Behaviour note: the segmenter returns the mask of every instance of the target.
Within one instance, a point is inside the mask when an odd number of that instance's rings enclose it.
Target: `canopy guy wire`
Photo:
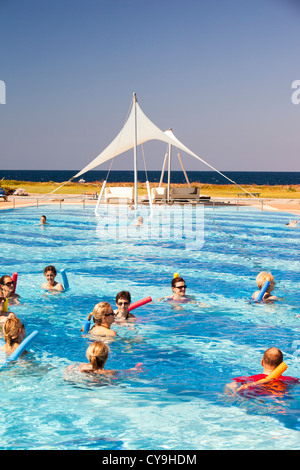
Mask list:
[[[64,186],[72,181],[76,176],[77,175],[75,175],[67,181],[62,183],[62,185],[55,189],[51,192],[41,197],[41,199],[51,195],[55,192],[62,188]],[[132,99],[128,110],[122,130],[123,130],[130,114],[134,99]],[[108,171],[107,178],[108,178],[110,172],[112,167],[113,161],[116,155],[115,154],[112,158],[112,162],[111,163]],[[121,133],[119,136],[119,141],[121,137]],[[107,180],[108,179],[104,180],[107,181]]]

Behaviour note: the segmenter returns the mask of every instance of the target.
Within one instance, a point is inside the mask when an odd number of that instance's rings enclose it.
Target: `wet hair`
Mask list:
[[[51,271],[56,277],[57,273],[57,272],[54,266],[50,265],[50,266],[45,267],[44,272],[45,275],[47,273],[45,272]]]
[[[7,278],[11,278],[11,276],[9,275],[5,275],[1,277],[0,280],[0,285],[5,285],[5,279]]]
[[[100,369],[98,368],[103,368],[105,363],[108,358],[109,353],[109,349],[107,345],[104,343],[100,341],[96,341],[89,345],[89,346],[86,351],[86,356],[89,361],[91,365],[93,370]]]
[[[272,274],[270,272],[266,272],[262,271],[257,275],[256,280],[258,287],[261,289],[266,281],[273,282],[274,282],[274,278]]]
[[[96,325],[101,325],[103,318],[108,312],[108,311],[112,309],[111,305],[107,302],[104,302],[104,301],[95,305],[92,314],[88,318],[93,317],[93,320]]]
[[[4,335],[4,339],[5,341],[10,347],[14,345],[17,341],[19,336],[20,330],[21,328],[21,331],[24,327],[24,326],[20,320],[14,315],[12,315],[8,317],[3,326]]]
[[[118,300],[122,298],[127,300],[130,304],[131,302],[131,296],[129,292],[130,291],[122,291],[118,293],[116,297],[115,302],[118,303]]]
[[[1,284],[0,286],[0,297],[4,297],[5,299],[5,297]]]
[[[264,352],[263,359],[263,360],[265,364],[275,368],[280,365],[283,361],[283,355],[281,351],[277,348],[273,347],[268,349]]]
[[[183,282],[185,283],[184,279],[180,277],[177,277],[173,278],[171,282],[171,287],[173,288],[177,286],[175,285],[179,282]]]

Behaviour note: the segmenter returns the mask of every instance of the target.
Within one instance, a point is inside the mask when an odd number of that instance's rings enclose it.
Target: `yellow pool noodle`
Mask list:
[[[174,278],[175,278],[179,277],[179,273],[174,273],[173,279]]]
[[[278,378],[288,367],[285,362],[282,362],[276,369],[264,379],[256,383],[263,383],[269,381],[269,380]]]

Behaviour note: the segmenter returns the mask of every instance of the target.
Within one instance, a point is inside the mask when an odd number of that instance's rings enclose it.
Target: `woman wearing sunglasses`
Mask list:
[[[131,296],[129,292],[127,291],[122,291],[117,294],[115,301],[117,306],[117,308],[114,312],[115,316],[115,320],[125,320],[133,318],[137,318],[134,315],[129,312],[128,313],[128,308],[131,303]]]
[[[9,305],[18,304],[20,303],[18,299],[19,295],[15,293],[14,292],[15,283],[10,275],[5,275],[0,278],[0,285],[3,291],[4,296],[8,299],[8,303]]]
[[[108,302],[101,302],[96,304],[92,312],[89,316],[89,320],[93,317],[94,325],[89,332],[93,335],[106,336],[116,336],[116,332],[110,328],[114,320],[114,314],[113,310],[111,306]]]

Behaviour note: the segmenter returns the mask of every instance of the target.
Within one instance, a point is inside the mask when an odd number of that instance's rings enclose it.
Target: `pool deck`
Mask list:
[[[259,210],[270,211],[277,211],[286,212],[292,215],[299,216],[300,214],[300,200],[294,199],[280,199],[260,198],[256,200],[252,200],[248,198],[233,198],[226,197],[222,198],[212,198],[207,201],[204,200],[196,202],[198,204],[203,204],[207,206],[233,206],[237,207],[246,206],[251,206],[255,207]],[[8,196],[6,201],[0,200],[0,210],[19,208],[21,207],[38,206],[53,204],[58,204],[62,206],[65,204],[96,205],[97,199],[82,198],[82,195],[77,195],[67,194],[54,197],[44,196],[40,194],[29,194],[29,196]],[[176,202],[173,204],[186,204],[196,203],[193,200],[189,202]]]

